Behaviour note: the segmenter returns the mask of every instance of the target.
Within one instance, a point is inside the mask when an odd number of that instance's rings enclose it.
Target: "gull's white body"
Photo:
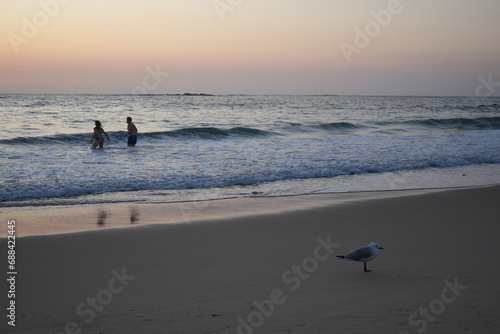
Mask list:
[[[364,262],[364,271],[366,272],[371,271],[366,269],[366,263],[376,258],[379,254],[379,250],[383,248],[376,243],[370,243],[369,245],[363,246],[353,250],[346,255],[336,256],[344,260],[348,260],[353,261]]]

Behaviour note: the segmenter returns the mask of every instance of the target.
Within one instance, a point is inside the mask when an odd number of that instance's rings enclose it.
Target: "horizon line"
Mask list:
[[[418,95],[404,94],[400,95],[386,94],[266,94],[244,93],[229,93],[223,94],[201,93],[154,93],[142,94],[120,93],[25,93],[27,92],[19,93],[0,93],[0,96],[11,95],[79,95],[86,96],[84,95],[107,96],[135,96],[139,97],[156,96],[169,96],[192,97],[203,97],[226,96],[319,96],[346,96],[357,97],[355,96],[364,97],[439,97],[462,98],[474,98],[478,99],[491,98],[500,98],[500,95],[483,96],[465,95]]]

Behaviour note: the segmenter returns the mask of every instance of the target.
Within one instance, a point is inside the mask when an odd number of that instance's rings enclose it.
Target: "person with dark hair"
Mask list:
[[[104,142],[104,134],[108,140],[109,141],[110,141],[109,137],[102,127],[102,125],[100,121],[96,120],[95,123],[93,138],[91,142],[93,148],[97,148],[98,145],[100,147],[98,148],[103,148]]]
[[[128,124],[127,129],[128,133],[127,131],[126,137],[128,136],[127,146],[131,147],[135,147],[137,140],[137,133],[138,131],[136,126],[132,123],[132,119],[131,117],[127,117],[127,119],[126,119]]]

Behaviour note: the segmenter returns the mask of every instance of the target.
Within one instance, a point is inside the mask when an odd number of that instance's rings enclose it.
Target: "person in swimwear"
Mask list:
[[[104,134],[108,140],[109,141],[110,141],[109,137],[102,127],[102,124],[97,120],[96,119],[95,124],[93,138],[91,142],[93,148],[97,148],[98,145],[100,147],[98,148],[103,148],[104,142]]]
[[[127,117],[127,121],[128,125],[127,127],[128,133],[126,134],[126,138],[128,135],[128,139],[127,146],[131,147],[135,147],[137,140],[137,133],[138,131],[136,127],[132,122],[132,118],[131,117]]]

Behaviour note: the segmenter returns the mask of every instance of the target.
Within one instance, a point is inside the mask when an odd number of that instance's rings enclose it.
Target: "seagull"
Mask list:
[[[346,255],[340,255],[336,257],[345,260],[364,262],[364,272],[369,272],[372,270],[367,270],[366,263],[376,258],[379,253],[379,249],[384,249],[376,243],[370,243],[369,245],[363,246],[353,250]]]

